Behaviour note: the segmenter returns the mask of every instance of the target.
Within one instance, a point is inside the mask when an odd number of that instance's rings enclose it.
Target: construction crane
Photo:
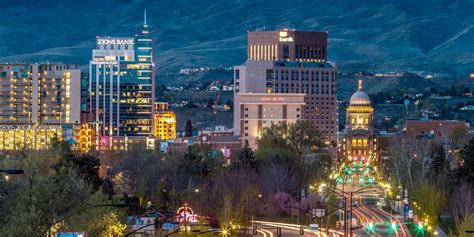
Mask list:
[[[219,91],[218,89],[217,94],[215,98],[213,106],[212,104],[213,113],[214,115],[217,114],[218,106],[218,104],[220,96],[220,89]]]

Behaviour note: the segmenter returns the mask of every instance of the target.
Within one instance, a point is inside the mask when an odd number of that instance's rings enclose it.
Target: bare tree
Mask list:
[[[418,175],[419,179],[419,183],[422,183],[428,175],[428,173],[432,163],[434,153],[433,150],[433,142],[429,140],[421,138],[413,141],[414,158],[419,167],[418,166],[419,173]]]
[[[463,182],[454,192],[451,198],[450,205],[451,207],[448,209],[452,210],[452,213],[455,219],[456,223],[460,223],[464,221],[469,215],[474,214],[474,190],[472,186],[465,182]]]

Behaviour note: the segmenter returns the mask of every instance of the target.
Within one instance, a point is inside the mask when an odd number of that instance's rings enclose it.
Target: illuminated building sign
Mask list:
[[[293,42],[293,37],[289,36],[288,37],[288,32],[284,31],[280,32],[279,33],[279,41],[282,42]]]
[[[110,45],[127,44],[134,44],[134,39],[125,39],[115,38],[117,39],[111,38],[101,38],[97,39],[97,44],[100,45]]]
[[[91,63],[95,65],[116,65],[119,63],[116,61],[92,61]]]
[[[285,98],[281,97],[262,97],[261,100],[264,101],[285,101]]]

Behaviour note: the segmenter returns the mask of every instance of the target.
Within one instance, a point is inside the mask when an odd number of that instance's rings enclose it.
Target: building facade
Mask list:
[[[328,36],[327,32],[308,32],[286,29],[286,30],[259,32],[248,32],[248,60],[261,61],[259,60],[284,61],[295,61],[318,62],[323,62],[327,61],[327,40]]]
[[[16,125],[50,124],[80,123],[80,118],[81,94],[80,87],[80,70],[76,69],[75,65],[57,64],[0,64],[0,123]]]
[[[346,127],[344,131],[343,139],[339,145],[342,147],[342,160],[338,166],[339,172],[336,178],[336,182],[340,185],[349,184],[348,190],[358,190],[362,187],[372,186],[376,184],[378,175],[380,170],[378,150],[377,143],[377,139],[374,133],[373,118],[373,108],[369,97],[366,93],[362,91],[362,81],[359,81],[358,90],[351,96],[349,105],[346,116]]]
[[[154,117],[154,137],[160,140],[164,140],[175,139],[176,137],[176,116],[174,112],[170,111],[156,111]]]
[[[304,103],[305,94],[299,93],[238,93],[234,99],[239,106],[238,108],[234,108],[234,132],[240,135],[243,144],[248,143],[251,148],[258,148],[258,139],[265,127],[269,127],[273,124],[284,123],[293,123],[302,118],[304,113],[305,101]]]
[[[372,158],[376,160],[378,159],[377,150],[377,140],[374,133],[373,116],[374,111],[369,97],[366,93],[362,91],[362,81],[359,81],[358,90],[351,97],[349,106],[346,113],[346,126],[344,131],[343,154],[345,158],[356,162],[360,161],[365,162]]]
[[[153,120],[154,108],[153,104],[155,99],[154,89],[155,85],[152,40],[145,20],[142,31],[134,37],[97,37],[96,42],[96,47],[93,51],[89,69],[89,99],[91,116],[94,123],[98,126],[100,136],[151,136],[153,132]]]
[[[323,131],[326,141],[335,143],[337,139],[338,122],[337,121],[337,70],[334,64],[326,62],[267,61],[261,61],[247,60],[245,65],[234,67],[234,86],[235,90],[234,97],[240,93],[301,93],[305,94],[305,106],[303,118],[310,121],[319,129]],[[234,99],[234,109],[240,107]]]

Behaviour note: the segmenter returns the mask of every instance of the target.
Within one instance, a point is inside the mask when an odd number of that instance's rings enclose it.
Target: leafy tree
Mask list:
[[[70,167],[77,170],[80,177],[84,180],[96,191],[103,185],[103,181],[99,174],[100,165],[100,161],[97,157],[87,154],[77,156],[70,154],[63,157],[57,165],[55,169],[60,169],[63,167]]]
[[[237,155],[233,157],[232,168],[237,169],[244,167],[250,167],[255,170],[259,169],[258,168],[258,162],[251,147],[249,146],[248,141],[245,141],[244,147],[243,147]]]
[[[273,147],[274,148],[278,147],[295,152],[301,162],[310,153],[318,150],[322,144],[322,132],[313,125],[310,121],[304,120],[300,120],[296,122],[288,125],[287,123],[274,124],[264,130],[261,139],[259,139],[259,148]]]
[[[439,190],[438,190],[437,186],[429,183],[423,183],[415,190],[414,194],[416,201],[417,199],[417,204],[420,208],[417,214],[419,218],[424,220],[428,220],[427,225],[437,226],[438,218],[444,206],[446,199],[443,193]]]
[[[461,180],[465,180],[469,183],[473,184],[474,182],[474,138],[469,141],[469,142],[460,152],[460,162],[458,170],[457,169],[458,176]]]
[[[99,236],[108,237],[121,236],[123,235],[126,228],[126,225],[121,222],[119,217],[116,213],[112,212],[110,212],[103,215],[102,215],[90,224],[88,229],[89,229],[88,233],[92,236]]]
[[[458,223],[456,223],[456,226],[457,232],[453,233],[449,233],[448,237],[449,236],[452,237],[456,236],[457,237],[469,237],[473,235],[469,233],[466,233],[467,230],[472,231],[474,224],[474,214],[470,214],[470,215],[465,218],[465,219]]]
[[[185,137],[192,137],[193,133],[193,126],[190,120],[189,119],[186,121],[185,128]]]

